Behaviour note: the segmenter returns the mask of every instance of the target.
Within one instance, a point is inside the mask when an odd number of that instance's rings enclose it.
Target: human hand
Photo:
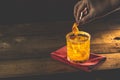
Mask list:
[[[104,16],[110,13],[115,9],[117,8],[120,2],[119,0],[113,0],[115,1],[111,0],[82,0],[80,1],[75,5],[74,10],[74,15],[75,19],[78,24],[84,24],[89,22],[93,20]],[[81,15],[81,14],[83,14],[82,18]]]

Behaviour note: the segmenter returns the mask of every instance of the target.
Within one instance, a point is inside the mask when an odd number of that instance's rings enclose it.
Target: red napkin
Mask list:
[[[63,47],[51,53],[51,57],[54,59],[67,64],[74,67],[82,70],[88,72],[90,72],[95,69],[95,67],[99,65],[105,61],[106,59],[106,57],[96,54],[92,53],[91,52],[90,57],[88,61],[81,63],[73,63],[68,61],[67,58],[67,54],[66,56],[67,52],[66,46]]]

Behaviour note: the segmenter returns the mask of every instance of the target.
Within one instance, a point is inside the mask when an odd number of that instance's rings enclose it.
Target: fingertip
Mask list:
[[[75,22],[79,25],[83,25],[84,24],[82,20],[80,20]]]

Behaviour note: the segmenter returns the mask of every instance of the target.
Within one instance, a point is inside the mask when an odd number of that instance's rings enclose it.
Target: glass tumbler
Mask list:
[[[89,33],[83,31],[79,31],[78,34],[73,34],[73,32],[68,33],[66,36],[67,50],[67,59],[71,62],[76,62],[74,63],[79,62],[84,62],[88,60],[90,55],[90,37],[91,37]]]

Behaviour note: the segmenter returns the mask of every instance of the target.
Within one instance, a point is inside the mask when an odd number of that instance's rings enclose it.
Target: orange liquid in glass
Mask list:
[[[79,31],[78,29],[75,29],[75,26],[73,30],[78,31],[76,32],[73,31],[71,32],[66,35],[67,43],[67,59],[72,62],[83,62],[89,59],[90,51],[90,35],[87,33],[83,31]]]

